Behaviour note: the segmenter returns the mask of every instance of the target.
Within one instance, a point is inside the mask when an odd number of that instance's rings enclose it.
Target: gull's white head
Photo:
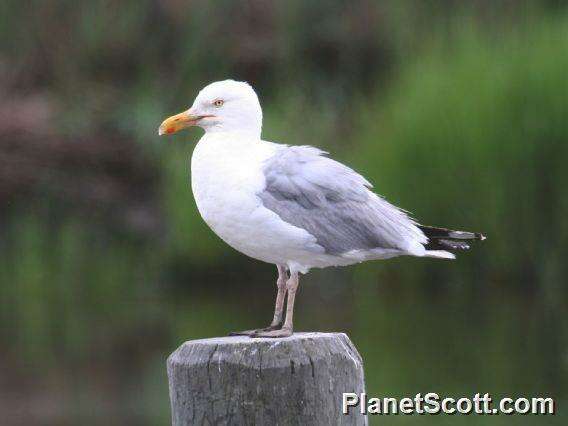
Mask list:
[[[199,126],[207,132],[242,132],[260,138],[262,123],[262,110],[257,96],[254,90],[248,83],[231,80],[225,80],[212,83],[201,90],[189,109],[181,113],[168,118],[161,124],[158,131],[159,135],[172,134],[184,128],[192,126]]]

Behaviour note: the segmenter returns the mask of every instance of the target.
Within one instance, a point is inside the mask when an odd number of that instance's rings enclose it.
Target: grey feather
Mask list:
[[[369,190],[372,186],[366,179],[348,167],[325,156],[326,153],[310,146],[282,146],[274,155],[266,161],[264,168],[266,188],[258,194],[264,206],[277,214],[285,221],[293,225],[304,229],[314,236],[328,254],[338,255],[355,250],[370,250],[380,248],[407,251],[409,243],[425,243],[427,239],[405,212],[392,205]]]

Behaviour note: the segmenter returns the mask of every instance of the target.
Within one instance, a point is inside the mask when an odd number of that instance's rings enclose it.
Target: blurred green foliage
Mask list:
[[[104,424],[108,415],[122,424],[167,424],[169,420],[163,361],[183,339],[210,336],[261,324],[271,316],[273,268],[243,258],[219,241],[200,219],[189,190],[189,158],[198,130],[161,141],[155,131],[163,117],[189,105],[197,91],[210,81],[225,78],[247,79],[256,86],[265,110],[264,138],[282,143],[319,145],[367,176],[386,199],[409,210],[423,223],[485,232],[489,239],[452,263],[407,259],[361,265],[340,271],[315,271],[305,278],[297,313],[300,329],[347,329],[365,359],[368,392],[388,396],[430,391],[466,394],[476,391],[507,395],[553,394],[560,406],[568,397],[568,354],[567,291],[568,199],[563,188],[568,180],[568,17],[562,2],[479,2],[464,8],[456,2],[329,2],[324,8],[319,2],[133,1],[58,2],[4,2],[0,7],[0,90],[6,100],[39,93],[53,105],[48,134],[78,140],[86,134],[101,138],[111,134],[137,141],[157,172],[162,228],[148,235],[116,229],[98,220],[96,211],[80,215],[55,196],[40,193],[4,206],[0,231],[0,344],[0,360],[14,369],[16,378],[0,384],[0,395],[25,395],[32,386],[14,389],[22,376],[49,392],[61,393],[71,409],[41,422],[30,411],[22,417],[23,424]],[[425,424],[506,423],[504,418],[389,418],[394,425],[416,420]],[[514,424],[552,423],[548,419],[526,418]]]
[[[488,36],[468,27],[456,33],[449,47],[446,39],[435,43],[431,49],[406,67],[385,101],[379,94],[368,109],[368,101],[362,108],[362,119],[353,138],[360,143],[357,159],[366,175],[379,184],[379,192],[394,195],[396,203],[412,210],[422,222],[477,229],[489,235],[490,256],[486,248],[477,250],[459,262],[468,263],[469,275],[479,283],[497,279],[504,285],[516,286],[526,284],[540,287],[559,282],[567,273],[565,260],[568,238],[568,224],[563,219],[568,213],[568,205],[561,182],[568,182],[568,171],[563,165],[568,157],[568,121],[568,83],[566,79],[568,62],[568,28],[566,16],[543,20],[504,37]],[[464,269],[456,270],[462,276]]]

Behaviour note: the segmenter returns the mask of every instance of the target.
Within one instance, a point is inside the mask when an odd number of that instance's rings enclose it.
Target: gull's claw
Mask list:
[[[272,338],[290,337],[293,333],[293,330],[290,328],[283,328],[279,329],[263,331],[259,331],[255,333],[250,335],[250,337],[255,338],[261,337]]]

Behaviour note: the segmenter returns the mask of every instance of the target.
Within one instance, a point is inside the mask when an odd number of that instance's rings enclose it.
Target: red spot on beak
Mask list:
[[[172,127],[171,127],[167,129],[166,132],[167,134],[171,134],[175,132],[175,129]]]

